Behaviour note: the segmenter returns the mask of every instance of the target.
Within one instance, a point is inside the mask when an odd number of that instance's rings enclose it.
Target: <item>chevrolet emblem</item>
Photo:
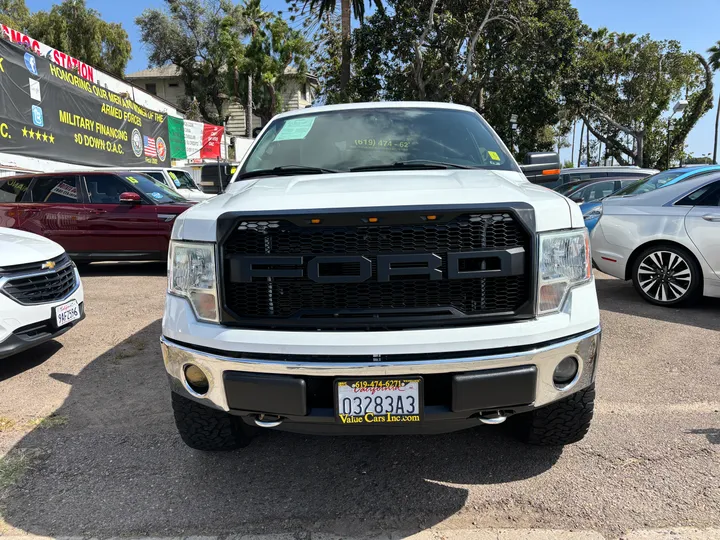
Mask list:
[[[42,264],[41,269],[54,269],[56,265],[57,264],[53,261],[46,261],[46,262]]]

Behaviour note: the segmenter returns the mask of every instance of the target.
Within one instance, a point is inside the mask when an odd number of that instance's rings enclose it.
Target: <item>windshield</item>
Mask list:
[[[613,193],[613,196],[621,196],[634,195],[648,192],[663,187],[678,177],[686,173],[686,171],[680,171],[668,170],[646,178],[641,179]]]
[[[245,161],[239,175],[282,167],[300,167],[342,171],[364,167],[380,168],[400,163],[415,164],[434,162],[452,166],[515,171],[519,169],[498,139],[479,116],[471,112],[437,108],[424,108],[388,109],[372,108],[368,109],[342,110],[277,119],[270,124]]]
[[[169,170],[168,174],[176,188],[180,189],[199,190],[190,174],[188,172],[180,170]]]
[[[579,183],[575,183],[565,184],[555,188],[556,192],[562,195],[567,195],[575,190],[585,186],[588,182],[583,182]]]
[[[144,174],[138,173],[134,173],[126,175],[121,175],[127,180],[137,189],[149,197],[157,204],[171,204],[175,202],[187,202],[187,200],[176,192],[164,184]]]

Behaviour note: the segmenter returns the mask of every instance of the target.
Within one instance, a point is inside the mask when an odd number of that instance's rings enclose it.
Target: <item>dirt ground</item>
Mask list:
[[[166,282],[164,265],[148,264],[92,265],[84,277],[87,319],[57,341],[0,362],[0,528],[0,533],[66,536],[216,535],[298,531],[322,531],[345,535],[394,530],[419,532],[433,527],[450,530],[471,527],[582,529],[616,535],[631,529],[681,526],[711,527],[720,525],[720,301],[708,300],[693,309],[662,309],[640,301],[630,284],[599,275],[597,283],[604,330],[596,416],[589,436],[582,442],[564,449],[533,448],[514,441],[501,426],[486,426],[449,435],[421,437],[323,438],[264,431],[249,448],[234,453],[205,454],[187,449],[179,439],[172,420],[169,393],[158,343]]]

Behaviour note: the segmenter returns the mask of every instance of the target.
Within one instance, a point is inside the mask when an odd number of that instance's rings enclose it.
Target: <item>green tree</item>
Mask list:
[[[227,73],[228,58],[242,50],[241,40],[247,29],[243,16],[242,8],[224,0],[166,0],[166,10],[147,9],[135,20],[141,31],[141,39],[149,48],[149,62],[151,66],[161,66],[171,63],[179,67],[184,84],[187,98],[196,100],[198,109],[204,121],[221,125],[226,119],[225,101],[228,96]]]
[[[84,0],[64,0],[59,4],[53,5],[49,11],[37,11],[26,19],[23,31],[34,38],[54,48],[64,52],[90,65],[122,78],[125,68],[131,55],[131,46],[127,33],[120,23],[110,23],[102,20],[99,13],[95,10],[87,7]],[[22,1],[9,2],[15,5],[15,12],[22,19]]]
[[[0,0],[0,23],[11,27],[18,30],[25,30],[30,14],[24,0]]]
[[[554,136],[547,136],[547,127],[556,125],[560,120],[561,98],[559,82],[568,77],[581,26],[577,12],[567,0],[481,0],[473,2],[457,0],[388,0],[387,15],[375,14],[353,33],[355,75],[350,88],[350,98],[359,100],[398,99],[425,99],[466,104],[481,112],[505,141],[514,140],[520,155],[532,150],[552,150],[555,144]],[[513,113],[518,116],[518,128],[516,134],[511,133],[510,118]]]
[[[340,89],[341,55],[342,47],[341,22],[339,16],[333,12],[326,12],[319,20],[314,17],[305,19],[303,23],[303,31],[305,35],[312,35],[311,52],[309,59],[309,70],[318,79],[319,85],[318,99],[322,102],[330,104],[344,102],[347,97]]]
[[[351,20],[353,15],[358,20],[363,21],[365,17],[365,0],[340,0],[341,42],[339,89],[343,95],[348,91],[351,75],[351,61],[352,57],[351,36]],[[309,8],[311,14],[316,14],[320,21],[324,16],[335,13],[337,6],[337,0],[287,0],[294,7],[294,11],[299,11],[298,7],[301,3],[304,9]],[[384,16],[384,9],[383,0],[372,0],[379,13]]]
[[[714,71],[720,70],[720,40],[707,51],[710,53],[709,62],[710,67]],[[720,97],[719,97],[716,115],[713,150],[713,154],[712,163],[717,164],[718,132],[720,125]]]
[[[648,35],[637,37],[633,35],[613,33],[604,28],[596,31],[586,30],[576,56],[573,76],[563,82],[563,92],[569,110],[583,119],[592,135],[606,145],[606,156],[613,156],[621,163],[631,162],[640,166],[658,166],[664,164],[668,136],[667,119],[662,118],[672,102],[685,97],[689,104],[684,116],[671,127],[670,147],[672,155],[679,155],[683,148],[686,136],[699,119],[712,105],[712,74],[706,60],[699,55],[682,51],[678,41],[655,41]],[[636,142],[631,147],[627,141],[628,134]]]
[[[229,52],[227,62],[228,84],[232,89],[232,96],[241,103],[247,103],[247,76],[251,74],[253,83],[253,111],[260,117],[263,124],[269,122],[272,117],[283,109],[282,91],[290,81],[304,82],[307,71],[307,59],[311,53],[311,46],[301,31],[291,28],[285,20],[278,16],[261,9],[260,0],[248,0],[243,7],[244,24],[248,30],[250,36],[248,42],[233,45],[233,38],[224,29],[221,40]]]

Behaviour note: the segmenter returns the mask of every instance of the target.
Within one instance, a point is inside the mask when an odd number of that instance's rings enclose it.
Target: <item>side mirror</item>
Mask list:
[[[543,185],[546,184],[553,184],[559,180],[561,167],[559,154],[554,152],[535,152],[526,154],[524,162],[521,166],[522,171],[528,179],[531,182]]]
[[[119,199],[120,203],[141,204],[141,199],[140,195],[134,192],[124,192],[120,194]]]

